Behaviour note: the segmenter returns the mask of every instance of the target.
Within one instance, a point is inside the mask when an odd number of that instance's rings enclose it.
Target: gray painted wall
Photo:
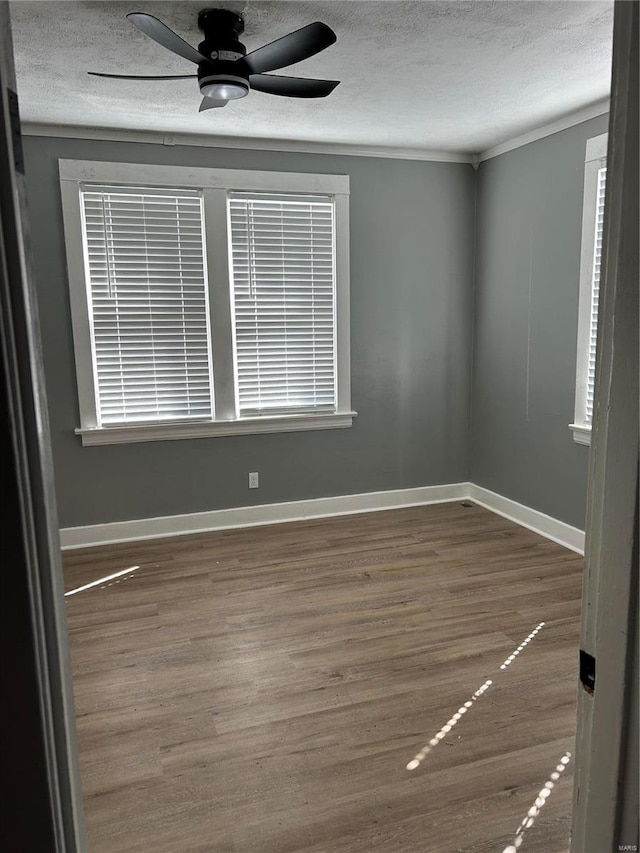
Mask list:
[[[26,137],[24,142],[61,525],[69,526],[352,493],[473,480],[478,484],[581,528],[585,513],[588,448],[575,444],[567,426],[573,418],[584,152],[586,139],[607,131],[606,115],[481,163],[477,177],[467,165],[377,159]],[[69,158],[349,174],[351,179],[352,398],[359,415],[352,429],[83,448],[74,432],[78,417],[57,166],[57,158]],[[260,471],[261,489],[249,492],[246,474]],[[474,287],[474,206],[476,218]]]
[[[377,159],[26,137],[24,141],[31,220],[53,444],[60,521],[62,527],[210,510],[228,507],[463,481],[469,476],[468,444],[475,176],[470,165]],[[359,414],[352,429],[251,436],[226,437],[84,448],[73,430],[79,423],[57,164],[58,158],[350,174],[351,184],[352,401]],[[248,471],[260,471],[260,490],[247,490]]]
[[[477,228],[472,395],[471,476],[473,482],[583,529],[584,525],[589,447],[575,444],[568,425],[573,419],[585,140],[607,131],[608,116],[601,116],[482,163],[478,173]]]

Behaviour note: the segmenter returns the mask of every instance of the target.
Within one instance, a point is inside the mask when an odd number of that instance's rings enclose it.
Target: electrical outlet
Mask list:
[[[248,475],[248,485],[249,489],[255,489],[259,488],[259,472],[250,472]]]

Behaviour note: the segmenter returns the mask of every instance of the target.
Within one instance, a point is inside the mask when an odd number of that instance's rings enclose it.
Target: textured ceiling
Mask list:
[[[11,5],[22,121],[155,131],[472,152],[481,151],[608,96],[612,25],[612,2],[571,0],[451,0],[447,2],[370,1],[288,2],[224,0],[217,5],[243,14],[246,24],[243,40],[248,51],[317,19],[331,25],[339,41],[314,58],[276,73],[339,79],[342,84],[326,99],[307,101],[255,93],[220,110],[197,113],[200,99],[196,80],[133,82],[88,77],[86,71],[149,74],[191,73],[195,67],[152,42],[124,18],[128,10],[153,13],[194,46],[202,39],[195,21],[206,0],[175,2],[68,2],[19,0]]]

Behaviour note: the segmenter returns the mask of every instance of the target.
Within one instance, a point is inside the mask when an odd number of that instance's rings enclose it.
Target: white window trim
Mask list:
[[[59,159],[59,167],[80,417],[80,427],[75,430],[84,445],[111,444],[230,435],[350,427],[356,414],[351,407],[350,355],[349,220],[349,175],[337,175],[181,167]],[[85,270],[79,184],[92,182],[109,185],[194,187],[203,190],[206,227],[206,242],[214,363],[231,358],[233,334],[231,321],[227,229],[227,192],[234,190],[289,192],[331,195],[335,202],[336,280],[336,412],[235,417],[235,389],[227,378],[234,374],[229,370],[214,372],[215,420],[107,426],[97,426],[95,383],[92,365],[92,347]]]
[[[350,427],[357,412],[350,411],[342,413],[299,414],[271,416],[245,417],[226,422],[222,421],[178,422],[141,424],[90,429],[76,429],[76,434],[80,434],[84,445],[119,444],[163,440],[202,438],[216,436],[224,436],[341,428]]]
[[[606,162],[608,133],[587,140],[585,162],[579,296],[575,400],[574,411],[574,421],[569,425],[575,442],[584,445],[591,445],[591,425],[585,422],[587,391],[592,279],[594,258],[594,238],[596,225],[597,203],[598,171]]]

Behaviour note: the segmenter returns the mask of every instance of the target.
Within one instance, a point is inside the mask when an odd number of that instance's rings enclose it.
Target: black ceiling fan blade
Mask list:
[[[200,112],[214,108],[221,108],[226,106],[228,102],[227,100],[204,97],[200,104],[199,111]]]
[[[314,98],[327,97],[336,87],[340,81],[321,80],[264,74],[254,74],[249,77],[251,88],[265,93],[277,95],[301,98]]]
[[[258,74],[282,68],[306,59],[318,53],[336,42],[337,37],[331,28],[320,22],[315,22],[280,38],[246,55],[240,62],[246,66],[251,74]]]
[[[206,58],[163,23],[153,16],[145,13],[133,12],[125,16],[146,35],[170,51],[196,64],[206,61]]]
[[[181,75],[126,75],[92,72],[87,72],[89,75],[106,78],[136,80],[165,80],[188,79],[197,78],[197,74]]]

